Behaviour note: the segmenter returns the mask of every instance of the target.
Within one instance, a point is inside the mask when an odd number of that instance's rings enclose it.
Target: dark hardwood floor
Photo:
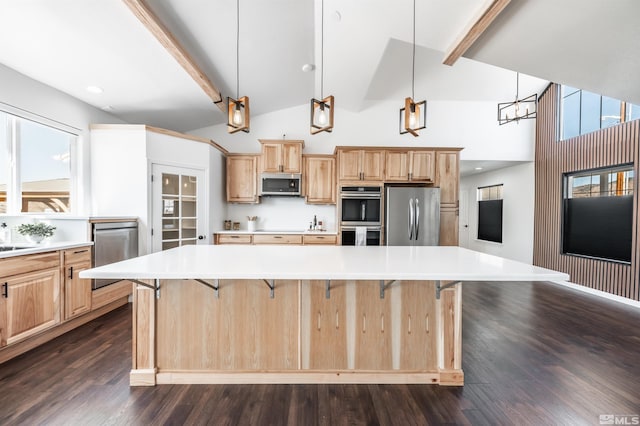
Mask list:
[[[131,348],[130,307],[121,308],[0,366],[0,424],[104,425],[135,424],[260,424],[330,425],[355,424],[479,424],[552,425],[600,424],[600,414],[640,414],[640,311],[632,308],[551,284],[539,283],[466,283],[463,289],[463,364],[466,386],[454,388],[431,385],[166,385],[147,388],[129,388],[128,383]]]

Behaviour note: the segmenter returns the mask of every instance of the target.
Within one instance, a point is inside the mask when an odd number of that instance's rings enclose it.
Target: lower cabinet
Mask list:
[[[312,370],[410,370],[433,371],[437,369],[437,324],[435,290],[433,282],[396,282],[388,285],[381,299],[378,281],[360,282],[331,281],[328,295],[325,281],[305,281],[301,287],[300,323],[301,327],[301,368]]]
[[[0,301],[0,320],[1,346],[8,345],[24,339],[41,331],[54,326],[60,322],[60,273],[59,268],[52,268],[13,276],[4,279],[2,285],[2,297]]]
[[[253,237],[253,243],[256,244],[302,244],[302,235],[290,234],[284,234],[280,235],[274,234],[255,234]]]
[[[459,242],[458,229],[458,209],[456,208],[448,209],[442,208],[440,212],[440,246],[458,246]]]
[[[303,244],[306,245],[337,245],[337,235],[303,235]]]
[[[131,282],[122,281],[92,292],[91,279],[79,279],[80,271],[91,268],[91,247],[87,245],[69,249],[34,254],[13,256],[0,259],[0,364],[126,303],[128,295],[132,292]]]
[[[64,282],[65,298],[64,319],[67,320],[91,311],[92,296],[91,279],[79,279],[80,272],[91,268],[91,254],[89,248],[75,250],[67,250],[63,252],[64,260]]]
[[[333,245],[337,245],[337,234],[331,234],[268,234],[264,233],[248,234],[244,233],[238,234],[221,233],[219,234],[214,234],[214,242],[219,245],[224,244],[242,244],[249,245],[253,244],[257,245],[262,244],[276,244]]]

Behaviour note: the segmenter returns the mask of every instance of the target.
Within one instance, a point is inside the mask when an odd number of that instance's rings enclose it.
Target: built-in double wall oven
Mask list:
[[[339,195],[341,215],[340,226],[341,224],[342,245],[357,245],[358,240],[362,241],[366,239],[366,245],[381,245],[382,210],[382,188],[379,186],[341,186]],[[358,238],[359,233],[364,235],[366,231],[366,238]]]

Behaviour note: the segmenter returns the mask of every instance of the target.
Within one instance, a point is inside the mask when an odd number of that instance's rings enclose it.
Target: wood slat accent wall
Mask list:
[[[640,119],[563,141],[557,141],[558,110],[559,106],[558,98],[560,86],[552,84],[539,99],[536,128],[535,178],[534,255],[534,264],[570,274],[570,282],[635,300],[639,300],[639,277],[640,251],[638,245],[638,194],[636,189],[634,199],[632,251],[632,260],[630,265],[566,255],[561,254],[562,188],[562,174],[564,173],[628,163],[633,163],[636,182],[638,178]]]

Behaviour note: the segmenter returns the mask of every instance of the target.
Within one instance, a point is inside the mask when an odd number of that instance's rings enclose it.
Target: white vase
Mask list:
[[[41,243],[44,239],[46,237],[39,235],[26,235],[26,238],[30,243],[37,244]]]

